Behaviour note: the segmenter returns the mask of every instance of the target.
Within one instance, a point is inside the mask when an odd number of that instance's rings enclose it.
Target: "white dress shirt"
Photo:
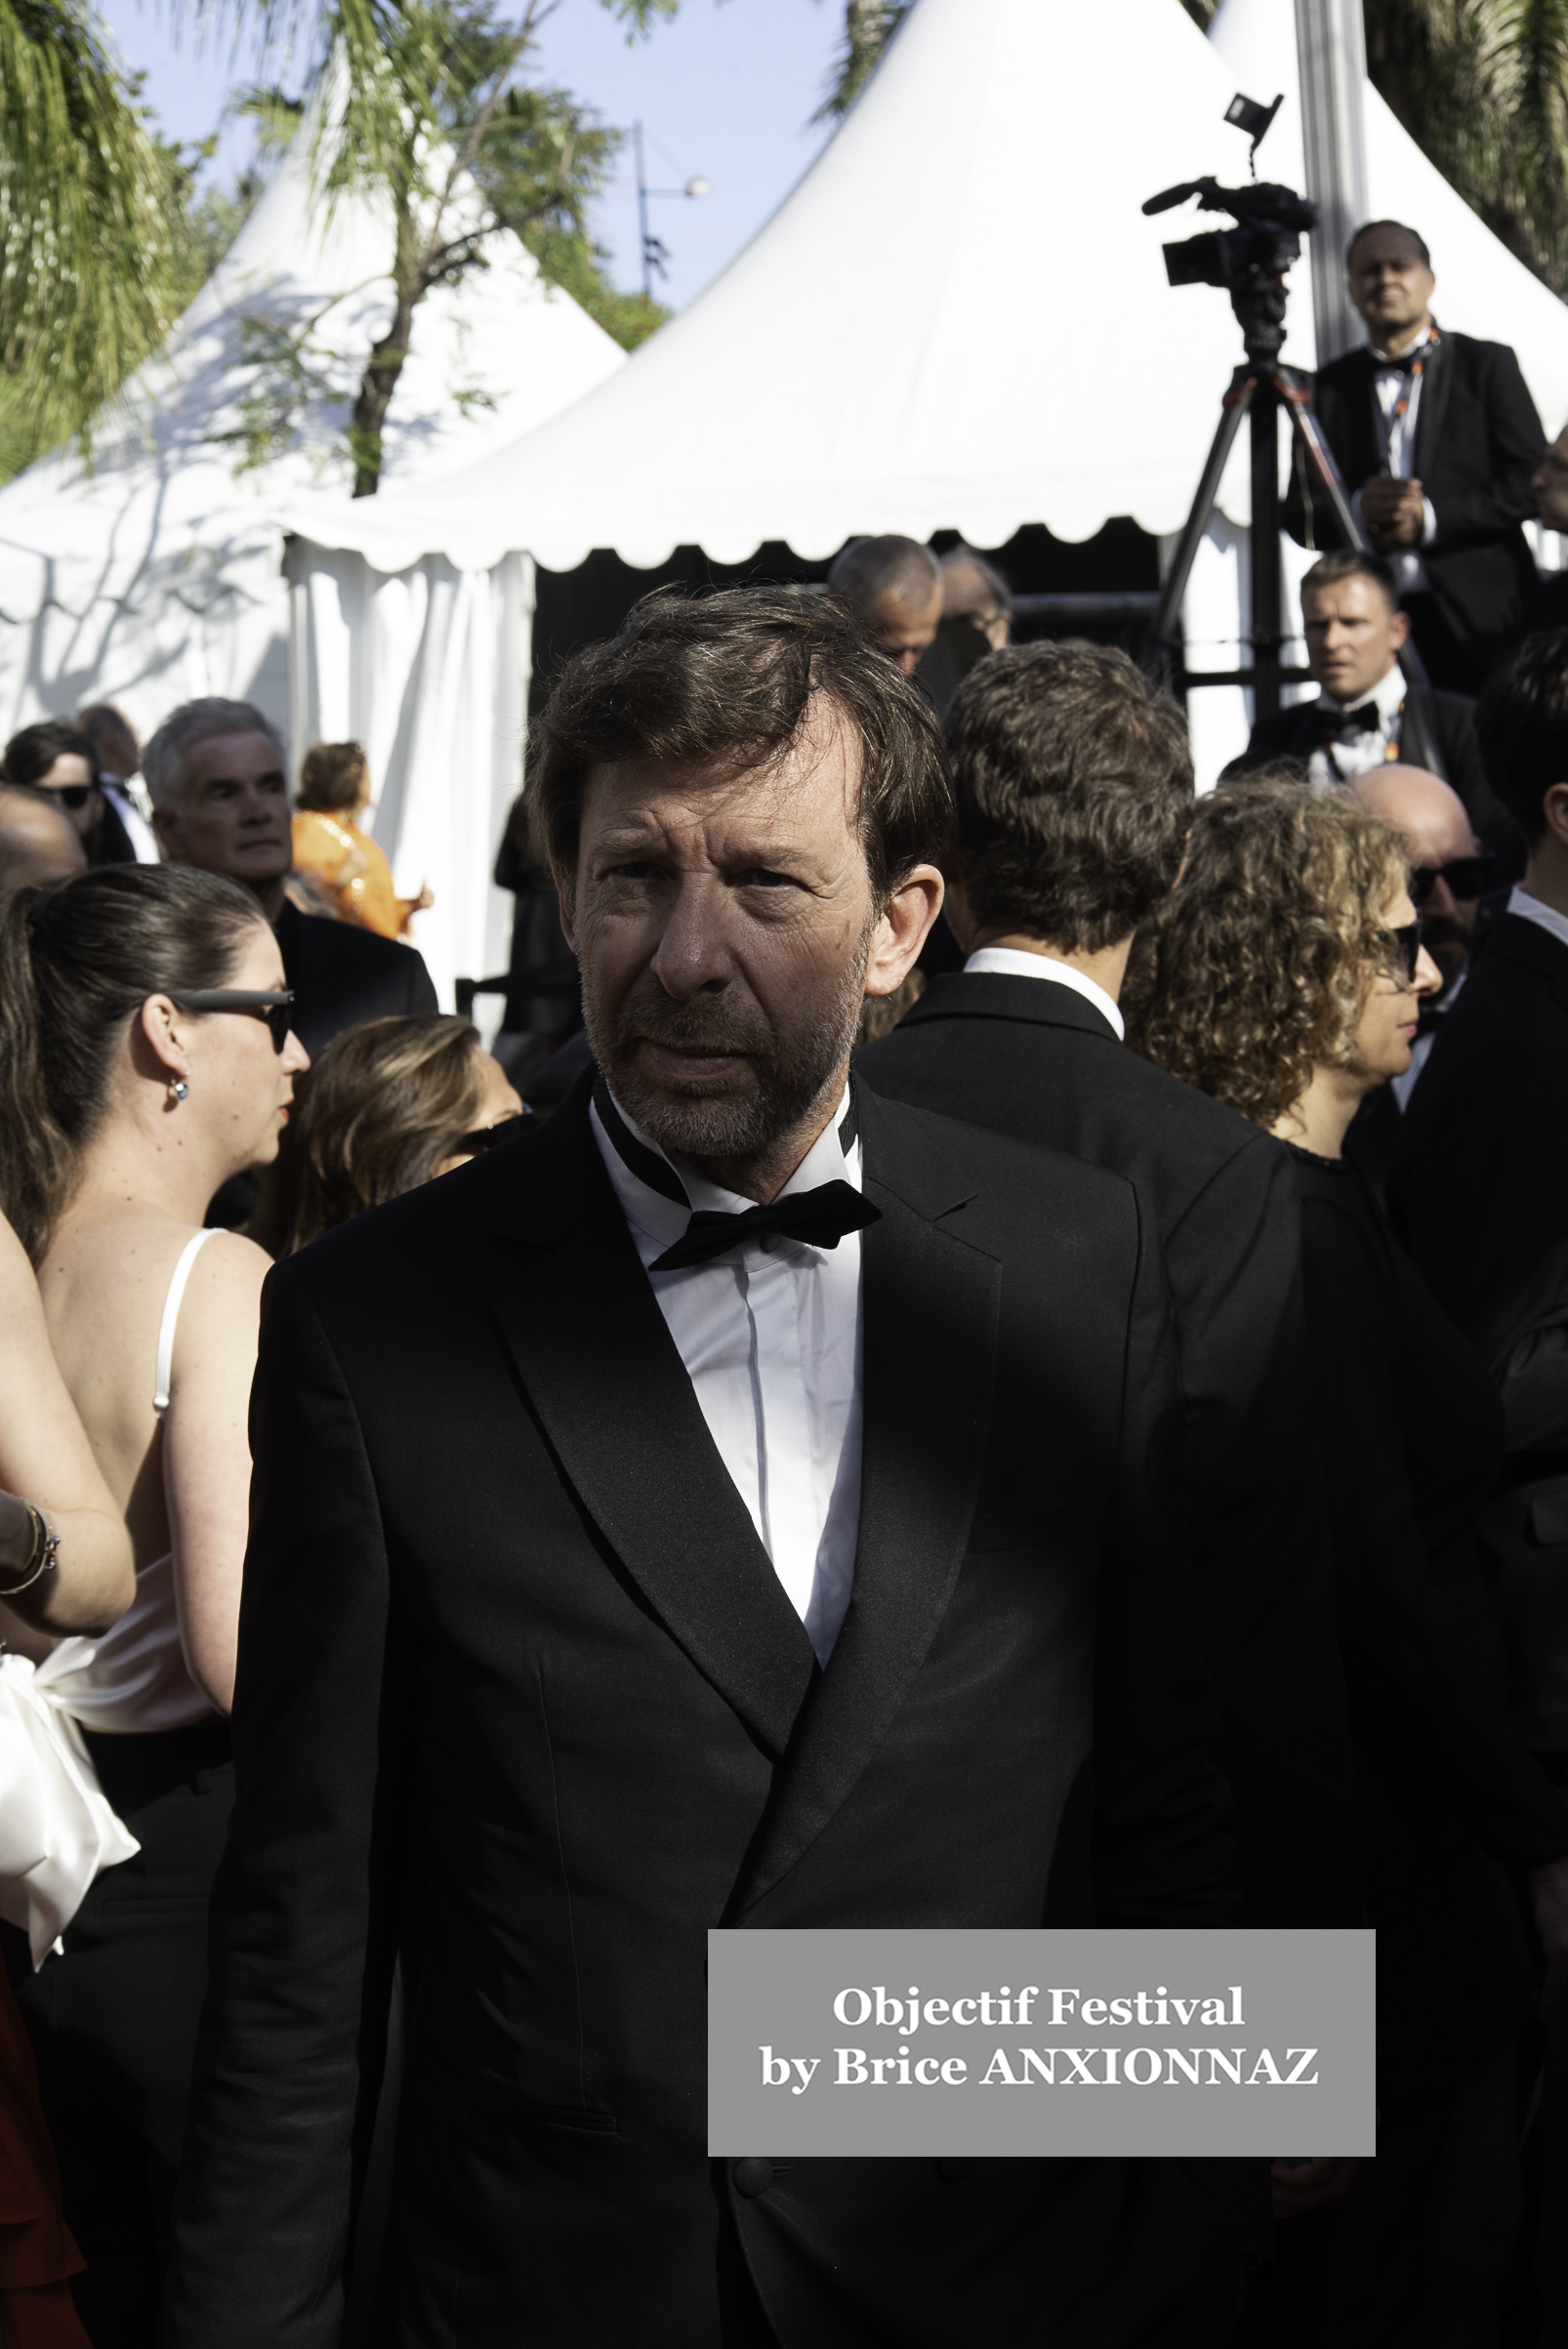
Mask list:
[[[1324,691],[1319,698],[1324,709],[1334,711],[1374,704],[1379,714],[1379,726],[1345,741],[1315,748],[1308,764],[1311,778],[1320,788],[1334,782],[1344,782],[1397,757],[1401,715],[1408,685],[1396,659],[1377,685],[1346,703]]]
[[[709,1431],[820,1662],[825,1668],[849,1604],[858,1528],[862,1434],[861,1234],[854,1231],[829,1249],[777,1236],[748,1240],[707,1262],[648,1275],[654,1295],[689,1377]],[[644,1268],[684,1234],[692,1210],[741,1214],[757,1205],[707,1180],[687,1159],[661,1150],[620,1110],[635,1140],[672,1168],[690,1204],[685,1209],[641,1178],[618,1152],[596,1107],[591,1114],[595,1135]],[[841,1147],[844,1103],[784,1188],[786,1196],[841,1179],[862,1188],[860,1142]]]
[[[1508,913],[1536,924],[1562,944],[1568,947],[1568,919],[1529,893],[1521,885],[1515,885],[1510,893],[1506,909]]]
[[[1403,367],[1369,344],[1373,367],[1373,386],[1380,453],[1389,476],[1413,478],[1418,421],[1424,375],[1408,376]],[[1400,549],[1387,557],[1393,570],[1396,589],[1400,595],[1426,591],[1429,585],[1424,566],[1415,550]],[[1419,344],[1400,355],[1401,359],[1422,359],[1428,367],[1439,340],[1430,326]],[[1436,513],[1429,497],[1424,497],[1422,546],[1430,546],[1436,539]],[[1361,493],[1359,488],[1351,501],[1358,522],[1361,518]],[[1395,414],[1401,397],[1408,386],[1409,396],[1403,417]]]
[[[1117,1003],[1104,989],[1075,967],[1048,954],[992,946],[978,949],[966,960],[964,973],[978,972],[1019,976],[1047,980],[1071,988],[1093,1006],[1110,1024],[1118,1040],[1125,1040],[1125,1023]]]
[[[162,862],[162,853],[151,828],[128,785],[121,778],[102,772],[99,779],[101,790],[119,817],[139,863],[155,865]]]

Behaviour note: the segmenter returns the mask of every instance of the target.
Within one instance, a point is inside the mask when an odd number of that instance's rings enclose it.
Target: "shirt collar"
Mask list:
[[[1397,717],[1408,692],[1407,682],[1396,659],[1382,679],[1367,691],[1344,702],[1325,690],[1321,695],[1324,705],[1332,709],[1363,708],[1369,702],[1375,703],[1386,729]]]
[[[692,1211],[743,1214],[757,1205],[753,1199],[731,1193],[703,1175],[688,1158],[663,1149],[642,1131],[611,1093],[614,1110],[637,1145],[670,1170],[689,1204],[682,1206],[641,1176],[624,1160],[595,1103],[589,1112],[596,1141],[628,1222],[666,1248],[684,1236]],[[827,1127],[784,1186],[782,1196],[809,1190],[837,1179],[846,1181],[857,1191],[862,1189],[862,1157],[858,1132],[852,1132],[846,1150],[841,1138],[850,1096],[846,1086]],[[685,1271],[701,1271],[707,1267],[694,1265]]]
[[[1561,943],[1568,947],[1568,919],[1529,893],[1519,885],[1515,885],[1506,903],[1508,913],[1534,923]]]
[[[1370,340],[1367,347],[1375,369],[1395,366],[1406,367],[1438,337],[1434,320],[1422,336],[1397,356],[1382,350]]]
[[[984,973],[1025,977],[1053,982],[1070,988],[1084,998],[1105,1018],[1119,1041],[1125,1041],[1125,1023],[1116,1001],[1103,988],[1070,964],[1049,954],[992,946],[979,948],[967,959],[964,973]]]

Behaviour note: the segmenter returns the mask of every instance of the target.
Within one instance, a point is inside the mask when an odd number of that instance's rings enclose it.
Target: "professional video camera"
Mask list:
[[[1163,247],[1169,283],[1174,287],[1201,284],[1231,290],[1258,278],[1278,279],[1300,255],[1300,236],[1318,225],[1319,207],[1282,185],[1261,183],[1240,187],[1222,187],[1211,176],[1168,189],[1144,202],[1143,214],[1155,215],[1196,197],[1205,211],[1230,214],[1237,224],[1233,228],[1211,230]]]

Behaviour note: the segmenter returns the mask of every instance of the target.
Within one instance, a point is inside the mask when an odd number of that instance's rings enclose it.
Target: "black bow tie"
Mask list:
[[[775,1235],[831,1249],[846,1234],[861,1230],[880,1219],[880,1212],[846,1181],[836,1179],[806,1192],[783,1195],[771,1203],[741,1212],[693,1211],[685,1234],[656,1258],[648,1269],[657,1273],[702,1263],[748,1240],[763,1240]]]
[[[1370,701],[1350,710],[1331,709],[1320,703],[1312,707],[1312,733],[1315,746],[1353,741],[1357,734],[1381,731],[1383,721],[1377,703]]]
[[[700,1264],[750,1239],[781,1236],[831,1249],[845,1236],[880,1220],[882,1214],[846,1181],[838,1179],[807,1192],[782,1196],[771,1204],[741,1212],[692,1211],[685,1233],[649,1265],[653,1272]],[[677,1205],[689,1209],[689,1200],[671,1162],[643,1145],[624,1122],[601,1075],[594,1086],[594,1102],[606,1134],[626,1167],[650,1188]],[[851,1084],[849,1105],[839,1126],[840,1148],[846,1155],[857,1133],[857,1110]]]

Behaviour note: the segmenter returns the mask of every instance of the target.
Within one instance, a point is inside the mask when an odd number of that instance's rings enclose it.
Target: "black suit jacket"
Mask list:
[[[1361,1911],[1344,1686],[1335,1635],[1332,1554],[1306,1416],[1299,1211],[1289,1155],[1260,1130],[1125,1049],[1099,1011],[1074,990],[1045,978],[972,972],[936,978],[895,1031],[858,1056],[857,1073],[884,1094],[1074,1154],[1132,1178],[1158,1229],[1172,1286],[1186,1421],[1195,1556],[1205,1645],[1223,1713],[1229,1772],[1238,1801],[1249,1922],[1273,1925],[1357,1923]]]
[[[1445,1018],[1406,1114],[1389,1182],[1390,1209],[1415,1261],[1441,1303],[1488,1362],[1503,1390],[1506,1457],[1504,1485],[1481,1524],[1508,1645],[1514,1709],[1527,1735],[1536,1746],[1568,1751],[1568,948],[1537,925],[1506,911],[1494,921],[1458,1000]]]
[[[1159,1250],[1130,1184],[862,1096],[865,1194],[883,1213],[864,1240],[864,1471],[852,1605],[823,1673],[709,1434],[591,1136],[587,1079],[544,1129],[336,1231],[269,1276],[253,1407],[255,1476],[233,1718],[238,1798],[213,1903],[211,1977],[183,2179],[170,2349],[323,2349],[337,2341],[355,2165],[376,2088],[392,1951],[401,1945],[409,2024],[392,2232],[398,2346],[713,2349],[743,2252],[785,2349],[875,2338],[946,2349],[958,2338],[1121,2341],[1081,2308],[1126,2265],[1150,2164],[987,2163],[949,2180],[933,2162],[796,2163],[750,2197],[704,2158],[704,1935],[707,1927],[1212,1921],[1232,1914],[1226,1833],[1191,1628],[1174,1454],[1175,1372]],[[1137,2340],[1208,2342],[1177,2320],[1191,2246],[1149,2274],[1170,2307]],[[1229,2225],[1182,2184],[1187,2229]]]
[[[345,922],[303,914],[288,900],[274,927],[290,986],[297,996],[293,1028],[312,1057],[337,1034],[370,1019],[393,1015],[432,1013],[438,1010],[436,994],[422,956],[411,947]]]
[[[1408,684],[1397,736],[1400,761],[1426,769],[1450,784],[1464,804],[1482,845],[1500,858],[1499,878],[1510,880],[1522,875],[1526,859],[1523,841],[1512,818],[1493,794],[1483,769],[1474,723],[1474,702],[1467,696]],[[1255,766],[1276,759],[1310,760],[1314,749],[1314,702],[1302,702],[1255,722],[1241,766]]]
[[[1445,330],[1423,375],[1413,468],[1435,511],[1437,533],[1433,546],[1420,550],[1434,599],[1451,630],[1483,665],[1504,655],[1527,626],[1538,577],[1520,525],[1537,514],[1531,481],[1545,452],[1545,434],[1512,349]],[[1313,404],[1350,493],[1380,472],[1371,353],[1364,345],[1317,371]],[[1312,539],[1318,547],[1334,547],[1339,535],[1325,492],[1314,491]],[[1286,504],[1287,526],[1300,541],[1305,538],[1305,516],[1295,481]]]

